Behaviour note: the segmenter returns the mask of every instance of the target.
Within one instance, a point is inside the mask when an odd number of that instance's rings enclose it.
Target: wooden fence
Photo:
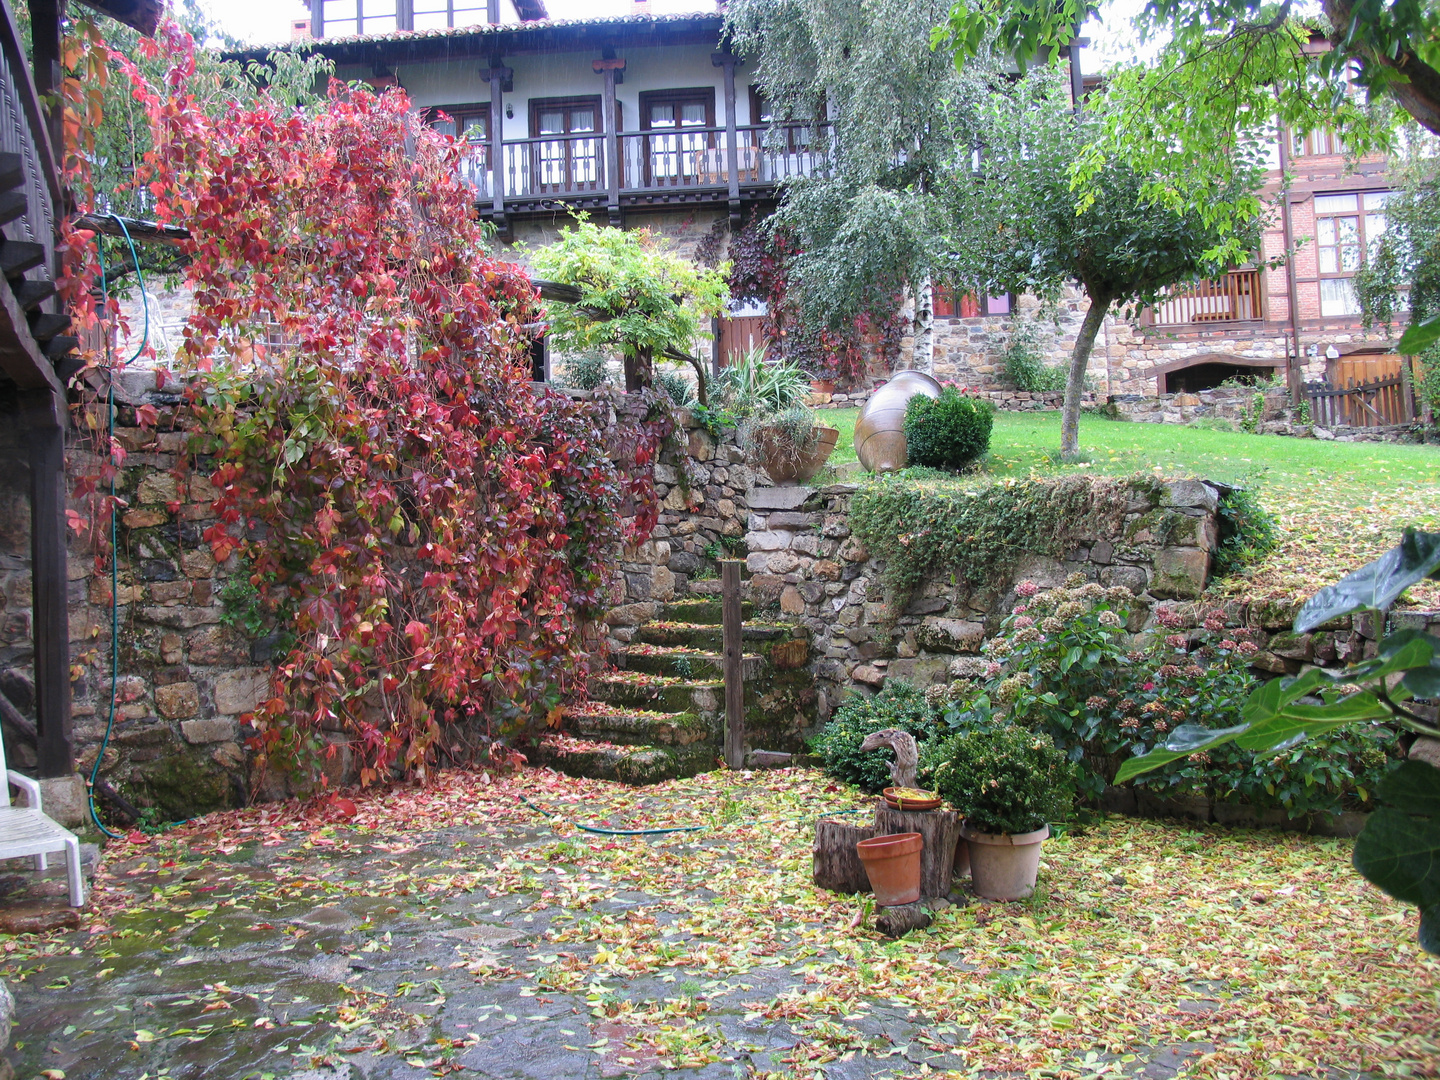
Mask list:
[[[1412,391],[1403,372],[1358,383],[1351,379],[1343,389],[1323,383],[1306,384],[1306,393],[1310,402],[1312,421],[1316,426],[1329,427],[1339,425],[1361,427],[1375,427],[1410,423],[1415,417]]]

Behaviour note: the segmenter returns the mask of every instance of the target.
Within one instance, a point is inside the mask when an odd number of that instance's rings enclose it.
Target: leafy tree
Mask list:
[[[96,213],[145,219],[154,216],[154,195],[136,182],[136,170],[152,147],[152,133],[144,109],[133,93],[129,71],[154,84],[165,76],[166,64],[142,48],[143,37],[138,31],[92,11],[68,25],[68,43],[62,55],[66,76],[64,90],[70,132],[84,140],[71,148],[84,156],[83,168],[67,161],[67,178],[79,204]],[[292,108],[313,108],[321,103],[334,65],[322,56],[309,54],[303,48],[273,51],[264,63],[240,64],[222,59],[216,48],[196,49],[191,77],[198,106],[213,115],[236,104],[259,105],[262,87],[272,100]],[[178,0],[170,5],[170,18],[193,39],[210,46],[235,47],[242,43],[224,33],[198,0]],[[141,270],[149,279],[171,277],[183,271],[189,258],[167,244],[151,244],[138,249]],[[130,247],[121,239],[100,237],[96,241],[104,245],[110,287],[124,291],[135,268]],[[28,4],[21,3],[16,11],[25,42],[30,41]]]
[[[533,265],[544,277],[578,289],[575,302],[552,302],[550,309],[550,339],[557,348],[575,352],[607,347],[619,348],[623,357],[627,393],[649,387],[654,382],[654,360],[658,355],[689,362],[695,368],[704,405],[705,381],[703,365],[688,352],[710,318],[719,314],[728,296],[725,281],[729,265],[704,271],[674,252],[661,238],[647,230],[627,231],[580,220],[563,230],[557,242],[534,252]]]
[[[1080,401],[1089,360],[1099,328],[1113,306],[1153,304],[1163,288],[1221,271],[1227,263],[1224,238],[1240,236],[1251,251],[1259,243],[1259,219],[1252,217],[1241,232],[1234,222],[1223,228],[1207,220],[1202,208],[1189,199],[1177,208],[1148,199],[1146,175],[1121,163],[1107,162],[1091,179],[1091,198],[1078,213],[1071,187],[1072,164],[1094,134],[1095,120],[1073,114],[1063,81],[1053,71],[1041,70],[1024,77],[1011,89],[994,93],[982,111],[986,143],[981,167],[971,183],[955,186],[949,240],[957,260],[957,276],[974,291],[1030,293],[1053,300],[1068,281],[1079,280],[1090,303],[1071,354],[1062,422],[1062,454],[1077,452]],[[1228,191],[1252,191],[1260,181],[1254,168],[1232,160]]]
[[[1440,73],[1435,70],[1437,15],[1434,0],[1322,0],[1323,19],[1299,19],[1290,0],[1152,0],[1134,21],[1141,39],[1169,38],[1154,60],[1123,65],[1107,73],[1103,115],[1074,166],[1080,205],[1094,197],[1100,172],[1119,159],[1147,177],[1145,198],[1177,207],[1190,202],[1208,223],[1243,235],[1259,208],[1253,191],[1235,190],[1229,183],[1231,158],[1261,159],[1274,143],[1277,120],[1286,129],[1302,132],[1328,128],[1342,133],[1350,152],[1361,154],[1391,146],[1395,104],[1407,110],[1432,130],[1440,131]],[[992,42],[1024,63],[1073,40],[1083,19],[1097,8],[1090,0],[958,0],[935,40],[947,43],[960,65]],[[1316,50],[1310,41],[1317,32],[1330,40],[1329,50]],[[1232,258],[1246,253],[1239,240],[1225,239]],[[1368,103],[1349,89],[1368,89]]]
[[[789,285],[808,325],[841,332],[861,320],[883,327],[909,291],[916,301],[913,322],[915,366],[929,369],[933,353],[932,286],[949,265],[944,244],[947,188],[954,180],[956,162],[968,159],[975,132],[966,121],[969,106],[983,97],[990,65],[975,61],[962,73],[930,45],[930,28],[944,18],[948,4],[940,0],[739,0],[728,7],[727,27],[739,51],[755,63],[757,81],[777,119],[823,117],[830,127],[812,129],[812,149],[827,160],[827,168],[788,184],[775,224],[792,230],[799,252],[792,261]]]
[[[1440,312],[1440,165],[1428,140],[1410,139],[1406,157],[1391,162],[1391,182],[1398,189],[1385,204],[1386,229],[1356,276],[1355,285],[1367,322],[1388,324],[1405,313],[1413,330],[1407,331],[1407,350],[1416,350],[1424,375],[1418,388],[1434,415],[1440,415],[1440,348],[1434,344],[1426,324]],[[1402,294],[1408,299],[1408,314],[1401,307]]]

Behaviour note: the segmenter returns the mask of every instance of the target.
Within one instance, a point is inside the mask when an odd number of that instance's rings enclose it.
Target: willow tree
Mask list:
[[[932,296],[935,280],[949,278],[945,223],[957,164],[969,159],[974,138],[973,107],[984,98],[991,66],[977,60],[958,72],[948,53],[931,48],[931,31],[950,11],[945,0],[736,0],[728,7],[727,28],[736,49],[753,66],[757,83],[777,123],[824,119],[811,130],[809,149],[828,166],[787,183],[775,222],[788,227],[801,250],[790,265],[790,284],[807,325],[840,331],[865,316],[879,326],[891,317],[907,293],[914,297],[914,365],[928,369],[933,355]],[[789,140],[792,135],[779,129],[770,137]]]
[[[1261,217],[1218,224],[1208,219],[1198,198],[1178,203],[1153,201],[1148,193],[1152,177],[1116,161],[1105,162],[1091,177],[1088,199],[1078,211],[1071,181],[1074,162],[1093,138],[1098,120],[1093,112],[1075,113],[1064,81],[1056,70],[1044,68],[991,95],[980,113],[984,134],[983,156],[970,182],[954,185],[948,237],[962,285],[979,294],[1028,293],[1055,300],[1068,282],[1078,281],[1090,302],[1070,358],[1062,423],[1061,452],[1068,456],[1077,453],[1080,403],[1094,342],[1107,314],[1114,309],[1154,304],[1169,286],[1215,275],[1226,268],[1231,243],[1253,252],[1260,242]],[[1259,163],[1232,156],[1223,196],[1235,201],[1260,185]]]

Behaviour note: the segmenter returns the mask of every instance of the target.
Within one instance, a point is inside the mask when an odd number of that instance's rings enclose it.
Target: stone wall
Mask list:
[[[119,520],[114,618],[119,628],[119,670],[113,735],[102,772],[132,799],[171,818],[243,802],[249,777],[236,717],[255,708],[267,690],[266,655],[225,623],[219,593],[234,566],[217,566],[200,534],[212,520],[213,490],[203,477],[187,471],[186,432],[171,429],[176,397],[155,391],[153,372],[134,372],[118,387],[115,437],[127,453],[115,486],[123,504]],[[90,529],[108,530],[108,517],[92,523],[84,501],[70,501],[85,531],[71,533],[69,571],[72,712],[78,769],[88,776],[104,735],[111,697],[112,581],[108,560],[98,558]],[[5,526],[0,531],[0,561],[4,615],[0,637],[0,666],[10,671],[8,690],[27,715],[34,705],[26,693],[34,672],[29,616],[29,526],[23,492],[18,498],[8,482],[22,471],[0,465]],[[67,470],[72,481],[100,472],[95,442],[72,431],[67,440]],[[8,728],[4,733],[9,759],[22,768],[34,763],[33,747]],[[160,407],[158,429],[137,426],[134,405],[144,400]],[[16,427],[0,420],[0,439],[14,438]]]
[[[678,429],[670,444],[663,449],[654,474],[661,505],[657,525],[650,541],[622,552],[621,574],[612,584],[612,607],[605,617],[612,647],[632,641],[637,627],[659,615],[662,603],[686,596],[718,595],[717,558],[743,555],[748,507],[747,496],[757,477],[731,430],[724,439],[716,439],[687,412],[680,410]]]
[[[1015,603],[1014,585],[1027,579],[1045,588],[1059,586],[1073,573],[1105,585],[1126,585],[1142,598],[1134,629],[1142,629],[1154,605],[1163,600],[1192,600],[1204,589],[1217,536],[1218,487],[1196,480],[1166,483],[1155,490],[1128,489],[1124,510],[1104,534],[1087,537],[1060,560],[1033,555],[1019,559],[1013,571],[993,587],[969,591],[938,571],[899,614],[893,612],[884,593],[881,562],[852,535],[847,514],[857,486],[843,483],[816,490],[801,488],[757,488],[751,491],[747,534],[749,586],[756,605],[773,605],[811,630],[815,662],[813,668],[821,693],[820,719],[849,692],[872,692],[893,676],[921,684],[983,673],[980,647]]]
[[[1114,311],[1103,322],[1089,364],[1089,375],[1097,394],[1156,395],[1159,369],[1188,359],[1217,354],[1275,364],[1277,371],[1285,364],[1288,328],[1273,309],[1270,323],[1220,324],[1217,329],[1146,327]],[[1051,365],[1067,365],[1076,336],[1090,303],[1074,286],[1066,288],[1057,304],[1049,308],[1029,295],[1017,298],[1013,315],[937,318],[934,323],[934,376],[979,389],[997,389],[1005,385],[1003,356],[1018,321],[1033,323],[1044,360]],[[1307,353],[1303,376],[1308,382],[1326,378],[1326,348],[1390,344],[1394,335],[1381,328],[1366,330],[1358,318],[1327,321],[1324,326],[1305,325],[1302,332]],[[913,354],[913,340],[903,340],[900,366],[910,366]]]

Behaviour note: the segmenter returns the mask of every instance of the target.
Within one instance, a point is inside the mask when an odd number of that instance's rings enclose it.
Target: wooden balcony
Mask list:
[[[498,146],[491,143],[472,143],[462,164],[462,174],[474,186],[481,211],[495,216],[553,211],[562,206],[586,208],[657,205],[669,203],[725,203],[772,198],[778,185],[790,180],[822,174],[828,165],[828,133],[808,124],[787,126],[751,125],[734,128],[698,127],[609,134],[601,132],[546,136],[501,142],[498,147],[500,165],[498,176],[491,163]]]
[[[1173,287],[1161,303],[1141,313],[1142,326],[1195,329],[1200,330],[1213,328],[1218,324],[1261,321],[1264,317],[1263,302],[1263,277],[1259,268],[1229,271],[1218,279]]]

